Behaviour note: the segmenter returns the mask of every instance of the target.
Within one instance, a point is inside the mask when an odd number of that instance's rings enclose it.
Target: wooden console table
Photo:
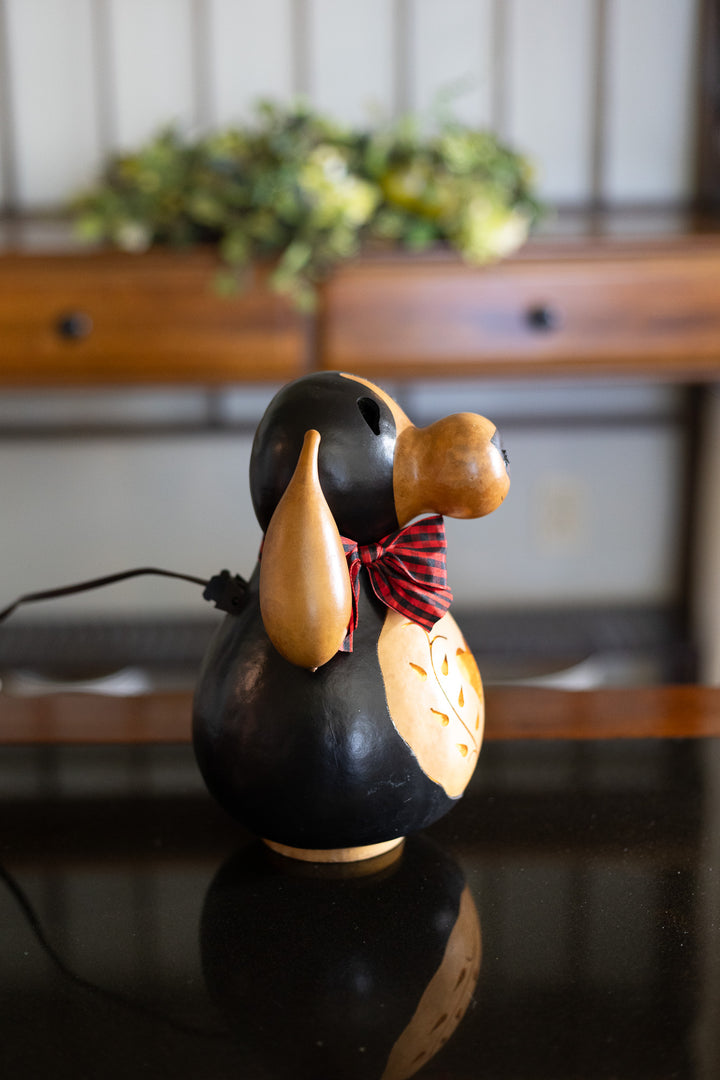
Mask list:
[[[79,250],[68,242],[44,240],[39,225],[17,225],[0,233],[0,387],[198,384],[207,386],[254,381],[283,381],[313,369],[346,369],[377,379],[469,377],[627,376],[695,383],[720,379],[720,235],[681,224],[653,232],[619,230],[615,219],[602,219],[600,227],[533,239],[515,256],[494,266],[474,270],[442,251],[421,257],[398,254],[367,255],[339,269],[320,291],[317,315],[306,319],[266,287],[266,269],[255,270],[246,293],[229,299],[212,294],[214,255],[206,250],[184,253],[155,250],[141,255]]]

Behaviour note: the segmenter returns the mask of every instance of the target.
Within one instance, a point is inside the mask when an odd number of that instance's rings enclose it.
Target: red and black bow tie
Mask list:
[[[447,584],[446,561],[446,542],[443,518],[438,515],[422,519],[387,536],[375,544],[359,545],[350,539],[342,538],[348,564],[352,588],[353,611],[341,652],[353,652],[353,634],[358,622],[359,573],[362,566],[366,569],[374,592],[384,604],[429,631],[450,607],[453,597]]]

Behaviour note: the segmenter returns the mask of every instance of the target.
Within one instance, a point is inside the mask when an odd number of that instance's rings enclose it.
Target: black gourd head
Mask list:
[[[318,469],[321,487],[341,535],[366,544],[377,540],[398,528],[393,489],[393,468],[397,431],[395,418],[388,402],[369,385],[335,372],[323,372],[302,377],[280,390],[268,407],[256,432],[250,462],[250,487],[253,506],[261,528],[266,531],[276,507],[288,486],[298,461],[306,432],[313,429],[320,433]]]
[[[320,436],[318,463],[320,486],[341,535],[363,544],[376,542],[424,512],[471,519],[489,514],[501,504],[509,488],[508,462],[494,424],[475,413],[457,413],[421,429],[414,426],[402,410],[382,389],[357,376],[330,371],[305,376],[285,386],[271,402],[258,428],[251,455],[250,482],[253,507],[264,532],[293,475],[308,431],[315,430]]]

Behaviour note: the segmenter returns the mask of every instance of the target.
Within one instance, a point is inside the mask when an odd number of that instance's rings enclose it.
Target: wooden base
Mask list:
[[[263,838],[263,842],[272,850],[286,857],[307,862],[320,863],[350,863],[375,858],[398,849],[404,843],[404,837],[400,837],[376,844],[357,847],[330,849],[308,849],[292,847],[271,841]]]

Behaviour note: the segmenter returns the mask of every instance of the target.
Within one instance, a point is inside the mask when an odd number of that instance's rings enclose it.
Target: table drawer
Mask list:
[[[153,252],[139,256],[117,254],[7,255],[0,258],[0,385],[49,385],[147,383],[220,383],[251,379],[286,380],[301,374],[307,361],[305,321],[285,301],[267,289],[263,271],[255,271],[249,290],[233,298],[220,298],[211,291],[215,264],[210,253],[177,254]]]
[[[339,271],[325,288],[320,338],[320,365],[373,376],[484,375],[644,374],[692,380],[720,373],[720,249],[628,257],[563,258],[517,258],[487,269],[471,269],[453,260],[360,261]]]

